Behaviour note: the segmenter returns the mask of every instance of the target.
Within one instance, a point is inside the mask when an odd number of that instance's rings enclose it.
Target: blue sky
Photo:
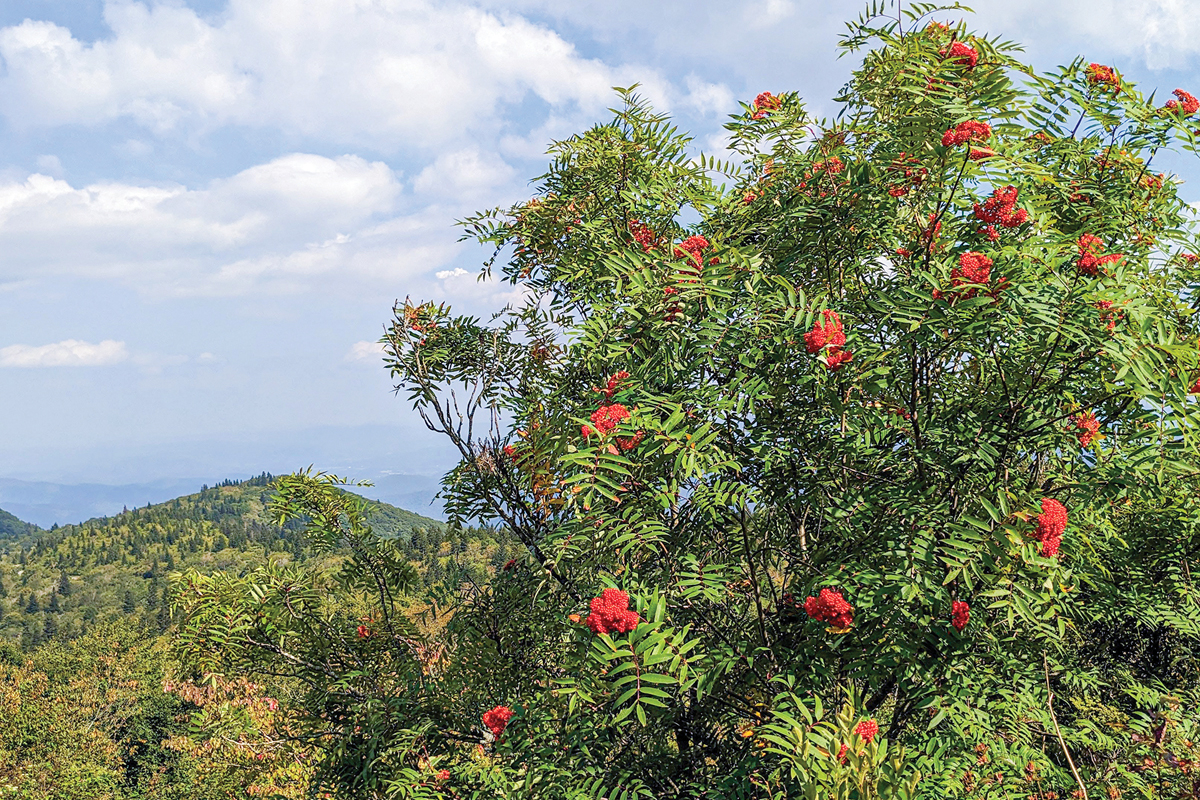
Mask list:
[[[504,304],[508,288],[475,281],[480,250],[459,242],[452,222],[473,210],[527,198],[547,143],[602,119],[614,86],[637,82],[708,150],[719,149],[722,119],[760,91],[797,90],[819,111],[832,112],[830,100],[854,64],[836,58],[836,36],[862,3],[794,0],[660,2],[357,0],[3,0],[0,11],[0,479],[107,484],[218,478],[316,465],[391,484],[412,506],[450,459],[395,395],[372,347],[397,297],[443,300],[479,314]],[[1179,0],[989,0],[976,4],[975,28],[1025,43],[1029,60],[1045,69],[1080,55],[1116,66],[1143,87],[1200,89],[1200,6]],[[1181,159],[1168,165],[1187,179],[1197,177],[1196,164]]]

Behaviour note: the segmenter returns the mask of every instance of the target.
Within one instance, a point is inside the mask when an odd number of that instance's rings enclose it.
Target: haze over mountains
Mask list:
[[[311,466],[356,480],[370,480],[375,486],[359,488],[364,496],[434,517],[441,517],[440,506],[431,505],[441,477],[452,465],[452,454],[428,431],[405,426],[369,425],[327,426],[299,431],[282,446],[265,434],[216,438],[199,443],[131,444],[68,449],[62,444],[13,452],[12,445],[2,449],[9,469],[0,472],[0,507],[22,519],[45,527],[75,523],[197,492],[205,484],[211,485],[225,479],[245,479],[265,471],[281,474]],[[71,463],[70,472],[54,466],[61,463]]]
[[[299,520],[278,526],[268,508],[273,494],[273,475],[261,474],[244,481],[225,481],[154,503],[52,529],[37,528],[7,510],[0,510],[0,647],[6,642],[28,649],[53,639],[72,640],[103,621],[132,620],[149,631],[164,632],[170,623],[168,584],[173,571],[192,568],[207,574],[221,569],[237,575],[271,562],[303,564],[316,557],[316,563],[335,566],[343,553],[315,554],[310,551]],[[414,566],[421,580],[431,584],[444,578],[448,570],[467,569],[480,582],[521,550],[499,532],[484,528],[451,528],[428,516],[381,502],[368,503],[367,517],[375,532],[396,542],[401,556]],[[98,503],[107,491],[127,490],[132,487],[91,487]],[[53,485],[44,485],[45,496],[54,499]],[[152,487],[167,492],[169,483]]]
[[[68,484],[0,478],[0,508],[19,520],[47,528],[55,524],[62,525],[118,514],[124,509],[132,509],[162,502],[199,491],[202,486],[217,483],[210,479],[168,479],[143,483],[113,485],[94,483]],[[441,519],[441,505],[431,505],[437,489],[437,475],[386,474],[370,479],[374,485],[358,487],[356,491],[369,499],[381,501],[397,507],[415,509],[423,515]],[[236,474],[227,477],[237,480],[249,478],[252,474]]]

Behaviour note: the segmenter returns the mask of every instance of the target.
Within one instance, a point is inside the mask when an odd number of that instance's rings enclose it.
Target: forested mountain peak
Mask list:
[[[193,568],[205,573],[220,570],[240,574],[265,562],[300,562],[311,558],[300,520],[277,526],[269,510],[275,476],[265,473],[244,481],[226,480],[188,495],[80,523],[45,530],[0,513],[0,638],[28,647],[57,637],[73,638],[100,620],[118,616],[136,616],[151,628],[164,629],[169,624],[168,577],[172,571]],[[404,556],[414,563],[425,581],[440,581],[450,560],[483,573],[512,556],[499,536],[490,530],[450,529],[443,523],[382,502],[367,500],[367,517],[374,530],[384,538],[397,540]]]

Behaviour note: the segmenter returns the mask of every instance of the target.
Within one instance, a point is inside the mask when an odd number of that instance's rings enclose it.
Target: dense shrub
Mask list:
[[[1015,46],[933,20],[924,10],[857,22],[842,45],[864,55],[833,120],[815,120],[795,93],[762,93],[729,123],[730,160],[696,159],[689,140],[629,90],[613,120],[557,144],[533,200],[467,220],[468,233],[496,250],[486,269],[518,287],[525,301],[486,324],[430,304],[402,303],[385,341],[398,387],[463,456],[442,492],[453,517],[503,527],[528,550],[486,586],[464,579],[446,632],[434,637],[400,607],[411,578],[325,481],[304,474],[282,484],[282,514],[308,520],[310,537],[355,552],[340,583],[316,590],[301,572],[184,587],[187,649],[198,669],[292,674],[304,688],[290,713],[327,754],[320,767],[328,789],[344,797],[943,797],[1192,796],[1200,607],[1190,570],[1198,536],[1196,251],[1175,177],[1154,171],[1160,150],[1195,147],[1195,104],[1185,91],[1164,107],[1106,66],[1079,61],[1045,76],[1014,60]]]

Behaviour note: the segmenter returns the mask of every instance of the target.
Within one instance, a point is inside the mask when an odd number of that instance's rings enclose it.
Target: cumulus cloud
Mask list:
[[[343,0],[231,0],[218,21],[209,22],[182,4],[107,0],[104,15],[113,35],[89,44],[74,38],[69,30],[50,22],[29,20],[0,30],[0,52],[7,69],[0,81],[3,113],[16,125],[96,124],[125,116],[156,132],[231,124],[278,127],[291,132],[345,142],[367,142],[390,149],[411,144],[440,147],[448,141],[470,141],[481,129],[496,127],[498,106],[532,97],[557,108],[602,109],[611,97],[611,86],[642,80],[664,100],[669,90],[651,69],[612,65],[582,56],[555,31],[508,13],[490,13],[465,4],[412,0],[348,3]]]
[[[378,361],[385,351],[383,346],[380,342],[364,341],[360,341],[351,346],[344,359],[349,362],[374,362]]]
[[[516,171],[496,155],[482,152],[477,146],[441,155],[422,171],[413,182],[413,190],[421,194],[444,195],[459,198],[466,196],[476,196],[482,192],[511,181],[515,177]]]
[[[38,346],[16,344],[0,348],[0,367],[36,368],[40,367],[105,366],[122,362],[130,357],[123,341],[107,340],[95,343],[72,339],[59,342]]]
[[[396,275],[404,272],[405,259],[421,255],[442,264],[446,251],[430,252],[426,239],[436,236],[452,244],[448,221],[440,224],[428,210],[397,217],[401,186],[398,176],[385,164],[351,156],[332,158],[308,154],[289,154],[194,190],[180,185],[141,185],[114,182],[75,187],[66,181],[37,173],[22,180],[0,181],[0,244],[6,256],[0,267],[0,282],[42,278],[63,274],[127,281],[141,290],[175,293],[235,294],[251,290],[265,281],[320,274],[341,268],[352,274]]]
[[[50,154],[44,154],[37,157],[35,161],[38,169],[52,176],[61,177],[64,173],[63,165],[57,156]]]
[[[684,82],[689,91],[683,103],[703,115],[724,115],[737,111],[737,103],[731,90],[723,84],[707,82],[694,75],[689,75]]]
[[[1200,6],[1187,0],[1061,0],[1055,3],[1046,3],[1039,0],[1012,0],[1005,3],[981,4],[972,24],[994,32],[1002,32],[1024,40],[1035,49],[1049,53],[1061,63],[1074,54],[1063,51],[1065,47],[1078,49],[1085,54],[1094,54],[1100,51],[1138,58],[1150,69],[1183,68],[1194,62],[1200,51]]]

